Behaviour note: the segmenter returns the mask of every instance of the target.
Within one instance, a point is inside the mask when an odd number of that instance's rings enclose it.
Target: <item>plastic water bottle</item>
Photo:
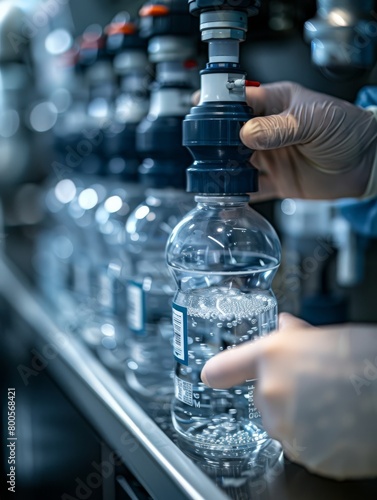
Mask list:
[[[56,308],[60,323],[70,329],[79,330],[84,323],[93,305],[91,278],[98,264],[99,245],[101,241],[97,234],[95,216],[96,208],[106,197],[109,187],[109,177],[103,152],[103,128],[112,117],[112,104],[115,91],[115,77],[110,58],[104,45],[105,37],[95,26],[90,26],[80,39],[78,50],[70,50],[64,56],[63,61],[67,75],[67,91],[71,96],[71,105],[59,115],[53,130],[55,155],[44,202],[48,226],[41,236],[35,259],[40,278],[40,286],[49,302]]]
[[[226,390],[213,390],[204,385],[199,377],[206,361],[219,352],[265,335],[277,327],[277,303],[271,288],[271,283],[279,265],[281,252],[279,240],[273,228],[267,221],[248,206],[249,196],[196,196],[197,207],[184,218],[173,231],[167,246],[167,260],[178,287],[173,304],[174,356],[176,360],[175,379],[175,395],[172,407],[173,421],[182,449],[211,460],[242,459],[252,450],[265,444],[269,439],[261,423],[261,417],[254,403],[254,391],[257,381],[250,380],[239,386]]]
[[[129,354],[126,369],[126,378],[129,386],[144,400],[170,402],[173,394],[173,376],[174,360],[172,354],[172,346],[173,332],[171,320],[172,301],[176,287],[173,279],[166,264],[165,253],[166,242],[174,227],[193,206],[193,197],[182,190],[170,188],[148,190],[146,199],[128,218],[126,226],[126,249],[130,261],[127,267],[127,320],[129,332],[128,350]]]

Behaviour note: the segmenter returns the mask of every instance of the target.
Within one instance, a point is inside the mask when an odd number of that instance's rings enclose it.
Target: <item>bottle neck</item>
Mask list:
[[[200,195],[195,196],[195,200],[198,204],[198,206],[215,206],[219,207],[224,206],[229,206],[233,207],[238,206],[243,206],[249,202],[249,196],[245,195],[231,196],[218,196]]]

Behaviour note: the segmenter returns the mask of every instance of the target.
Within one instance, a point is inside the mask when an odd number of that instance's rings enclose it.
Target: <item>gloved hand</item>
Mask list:
[[[360,197],[366,192],[377,150],[377,121],[372,111],[365,110],[342,100],[306,89],[297,84],[286,82],[282,82],[263,86],[259,88],[247,88],[247,99],[257,115],[266,115],[248,121],[241,130],[240,136],[245,145],[256,150],[251,159],[251,163],[260,171],[260,192],[252,195],[252,201],[274,198],[290,197],[312,199],[333,199],[345,197]]]
[[[252,379],[258,379],[254,400],[257,407],[261,413],[264,426],[270,436],[280,441],[288,457],[315,473],[338,479],[370,477],[377,476],[377,326],[350,325],[339,327],[316,328],[288,314],[281,314],[280,318],[279,331],[268,336],[221,353],[210,359],[203,368],[202,381],[213,388],[227,388]]]

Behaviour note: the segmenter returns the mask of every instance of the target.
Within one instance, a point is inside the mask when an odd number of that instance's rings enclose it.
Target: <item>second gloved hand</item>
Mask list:
[[[297,84],[285,82],[261,86],[260,88],[247,88],[247,99],[257,115],[264,115],[248,121],[241,130],[241,140],[249,147],[255,150],[250,162],[260,171],[260,193],[253,194],[252,200],[289,197],[313,199],[333,199],[347,197],[360,197],[365,193],[376,157],[377,141],[377,120],[372,112],[358,107],[343,100],[309,90]]]
[[[258,379],[255,402],[261,413],[264,427],[270,436],[280,441],[287,456],[315,473],[338,479],[370,477],[377,476],[377,326],[363,326],[355,325],[329,328],[315,328],[289,315],[280,315],[280,330],[263,339],[248,343],[217,355],[207,362],[202,372],[202,381],[213,388],[227,388],[252,379]]]

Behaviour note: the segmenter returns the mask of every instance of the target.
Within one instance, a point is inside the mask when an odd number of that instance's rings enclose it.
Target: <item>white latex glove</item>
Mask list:
[[[333,199],[345,197],[359,197],[366,193],[376,156],[377,140],[377,121],[373,112],[360,108],[340,99],[308,90],[297,84],[286,82],[282,82],[254,88],[247,88],[247,99],[257,115],[265,115],[248,121],[241,130],[240,136],[245,145],[256,151],[250,161],[260,172],[260,192],[252,195],[252,200],[256,201],[265,199],[290,197],[312,199]],[[377,173],[374,180],[377,182]],[[372,192],[369,186],[368,193]]]
[[[340,327],[315,328],[288,314],[281,314],[280,319],[280,330],[262,339],[248,343],[217,355],[207,362],[202,371],[202,381],[213,388],[227,388],[252,379],[258,379],[255,397],[256,406],[260,410],[264,426],[270,436],[280,441],[288,457],[315,473],[338,479],[372,477],[377,475],[377,326],[348,325]]]

